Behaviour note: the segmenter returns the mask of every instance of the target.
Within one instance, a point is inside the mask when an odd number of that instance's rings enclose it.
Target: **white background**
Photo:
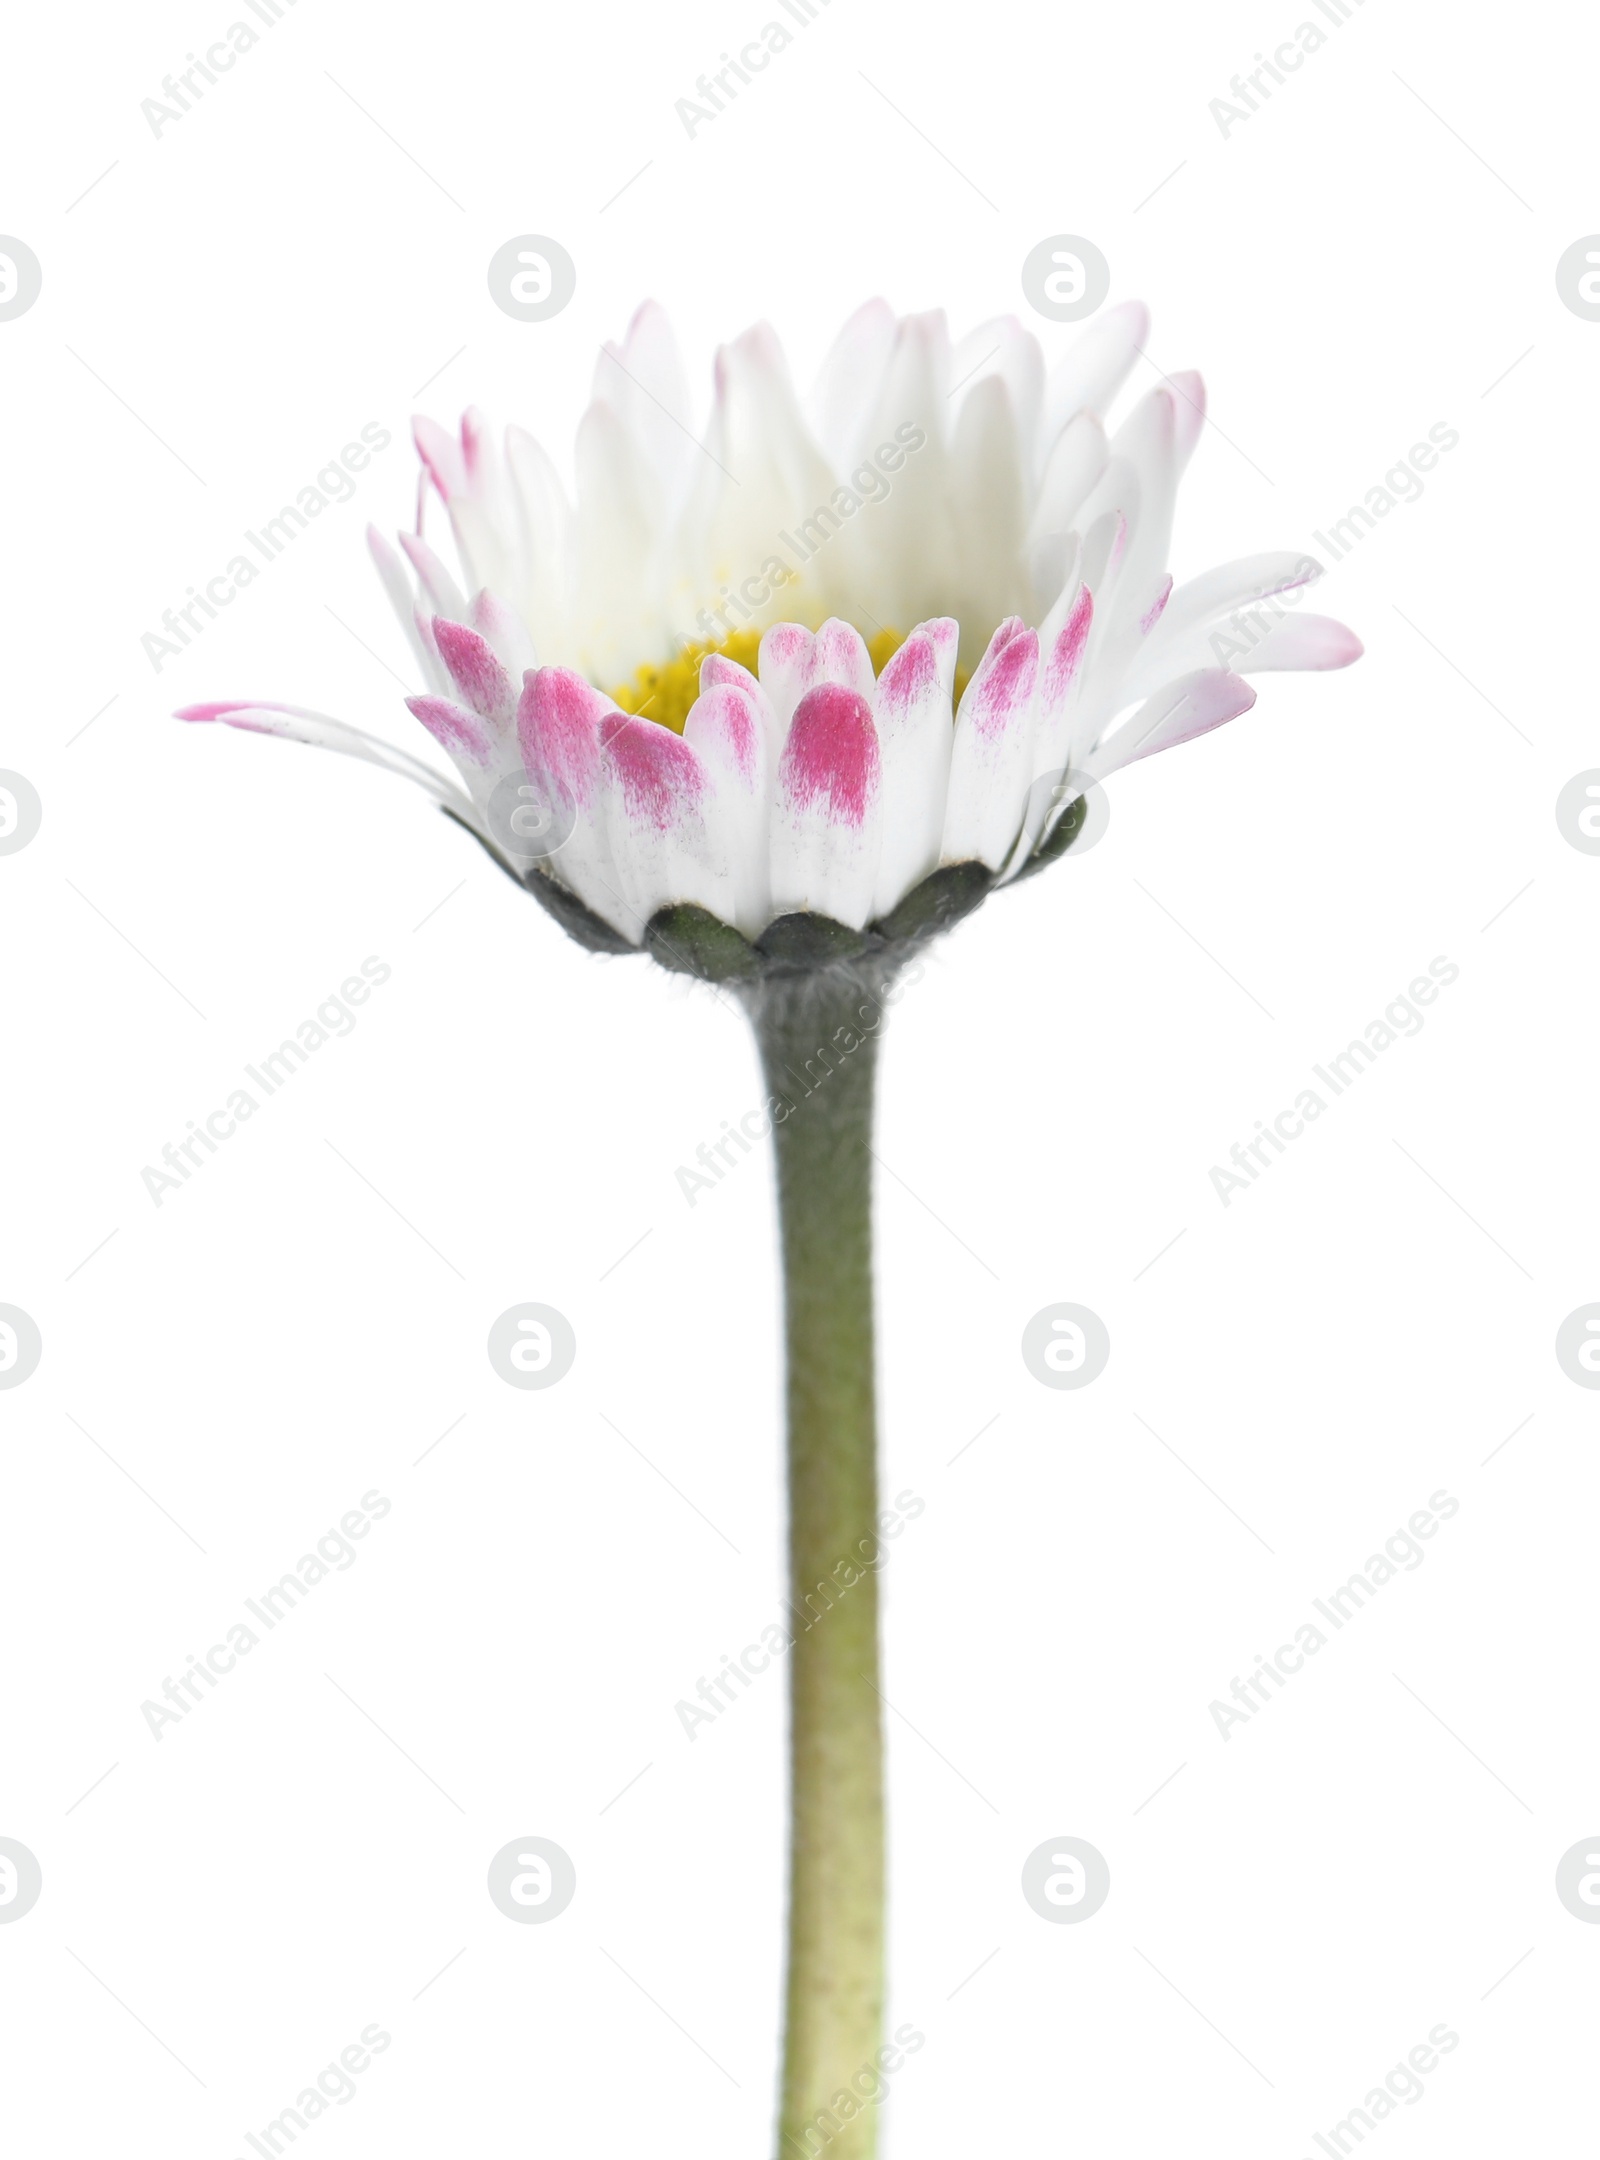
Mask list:
[[[673,1172],[759,1095],[738,1016],[645,963],[586,958],[415,793],[366,768],[168,719],[192,699],[251,695],[317,705],[419,747],[399,698],[407,664],[360,539],[411,517],[410,409],[521,418],[564,462],[596,349],[650,293],[670,307],[703,385],[715,342],[766,316],[807,380],[843,316],[873,290],[966,328],[1017,308],[1022,257],[1049,233],[1087,233],[1154,312],[1153,361],[1205,369],[1214,415],[1181,501],[1174,569],[1308,544],[1442,420],[1461,443],[1324,586],[1368,653],[1347,675],[1266,679],[1253,715],[1116,783],[1107,839],[963,925],[897,1007],[884,1050],[879,1206],[885,1486],[926,1500],[884,1572],[893,1857],[893,2018],[927,2033],[886,2106],[888,2151],[1300,2156],[1442,2020],[1461,2043],[1372,2137],[1386,2155],[1573,2150],[1586,2129],[1600,1937],[1556,1901],[1556,1860],[1597,1829],[1595,1409],[1553,1357],[1561,1318],[1597,1295],[1595,861],[1560,838],[1555,795],[1600,758],[1590,672],[1596,326],[1560,305],[1555,260],[1600,221],[1593,181],[1593,31],[1541,9],[1502,18],[1371,0],[1226,140],[1207,107],[1313,6],[923,9],[839,0],[692,142],[672,104],[778,9],[299,5],[159,140],[138,107],[245,9],[223,1],[14,20],[0,224],[41,257],[43,298],[1,331],[7,766],[43,797],[40,837],[1,863],[8,1115],[0,1294],[39,1323],[43,1362],[0,1406],[5,1542],[0,1830],[40,1856],[45,1895],[0,1941],[0,2008],[16,2151],[228,2160],[374,2020],[393,2042],[296,2152],[754,2154],[769,2148],[778,2018],[783,1702],[776,1672],[691,1745],[672,1706],[775,1615],[782,1539],[774,1226],[766,1165],[751,1160],[691,1211]],[[138,640],[373,419],[395,436],[359,485],[158,677]],[[139,1175],[370,954],[393,974],[336,1041],[157,1210]],[[158,1743],[139,1708],[373,1487],[394,1505],[339,1572]],[[1207,1708],[1441,1487],[1460,1513],[1268,1708],[1224,1742]],[[1439,954],[1460,980],[1252,1189],[1222,1207],[1208,1174]],[[517,325],[489,302],[487,258],[521,231],[554,233],[578,263],[577,299],[550,324]],[[484,1893],[489,1856],[532,1833],[574,1855],[579,1895],[557,1924],[515,1928]],[[484,1356],[492,1318],[528,1298],[571,1317],[579,1358],[558,1389],[514,1394]],[[1027,1318],[1065,1298],[1105,1317],[1112,1362],[1081,1394],[1040,1388],[1018,1355]],[[1025,1855],[1067,1833],[1105,1852],[1113,1892],[1089,1925],[1046,1926],[1018,1890]]]

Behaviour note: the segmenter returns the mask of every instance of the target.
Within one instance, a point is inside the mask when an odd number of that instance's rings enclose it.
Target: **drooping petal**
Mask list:
[[[1293,590],[1315,581],[1322,575],[1321,565],[1307,554],[1290,551],[1272,551],[1228,562],[1183,583],[1174,593],[1162,626],[1162,636],[1172,637],[1199,623],[1206,623],[1256,599]]]
[[[879,745],[871,708],[863,696],[841,684],[824,684],[805,692],[796,708],[779,767],[772,831],[772,905],[776,915],[803,910],[822,913],[857,929],[871,918],[884,810]]]
[[[1289,616],[1272,626],[1258,643],[1230,665],[1243,675],[1271,671],[1331,671],[1346,667],[1362,656],[1365,647],[1348,627],[1326,616]]]
[[[1224,669],[1201,669],[1165,687],[1122,723],[1082,763],[1092,777],[1102,779],[1131,763],[1193,739],[1252,709],[1257,695],[1249,685]]]
[[[1130,666],[1123,689],[1127,699],[1139,698],[1180,675],[1205,666],[1239,668],[1244,656],[1258,646],[1287,615],[1282,596],[1299,592],[1321,575],[1320,566],[1310,557],[1285,551],[1249,558],[1217,568],[1177,588]]]
[[[445,777],[408,754],[333,717],[303,708],[247,701],[202,703],[179,709],[174,717],[191,722],[219,722],[243,730],[328,749],[379,765],[416,782],[437,802],[458,814],[476,830],[480,823],[470,798]]]

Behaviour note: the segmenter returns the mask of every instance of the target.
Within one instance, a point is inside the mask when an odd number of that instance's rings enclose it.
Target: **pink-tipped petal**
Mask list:
[[[1160,619],[1169,601],[1173,588],[1172,574],[1168,573],[1162,579],[1152,602],[1140,619],[1139,630],[1141,637],[1148,636]]]
[[[644,935],[636,910],[626,903],[608,832],[606,779],[602,748],[603,733],[621,725],[625,716],[580,675],[563,667],[548,666],[527,672],[517,709],[517,733],[525,775],[554,814],[557,828],[566,834],[553,867],[555,874],[608,923],[637,944]]]
[[[824,684],[808,692],[797,707],[784,754],[781,783],[788,801],[800,808],[823,806],[834,822],[858,828],[865,823],[869,803],[876,793],[879,765],[877,738],[870,705],[863,695],[841,684]]]
[[[1291,617],[1298,601],[1292,598],[1321,575],[1320,565],[1310,556],[1283,551],[1223,565],[1176,589],[1159,621],[1137,654],[1121,687],[1125,700],[1144,698],[1183,674],[1208,666],[1241,671],[1247,659],[1255,667],[1344,664],[1331,661],[1256,661],[1253,657]]]
[[[810,687],[825,684],[843,685],[870,703],[874,685],[874,675],[869,654],[860,633],[849,623],[830,617],[817,633],[813,655],[813,672]]]
[[[692,746],[672,731],[648,720],[625,715],[601,731],[602,760],[614,780],[625,817],[634,828],[659,834],[702,810],[708,792],[699,759]]]
[[[1017,726],[1029,707],[1036,681],[1039,661],[1039,640],[1018,616],[1001,622],[962,699],[961,718],[984,739],[997,739]]]
[[[879,745],[871,708],[864,696],[840,683],[807,690],[795,710],[779,768],[772,840],[772,906],[778,914],[807,909],[860,928],[869,920],[874,900],[883,809]]]
[[[1270,629],[1258,643],[1229,664],[1242,673],[1277,671],[1331,671],[1346,667],[1362,656],[1365,647],[1348,627],[1330,618],[1308,615],[1288,617]]]
[[[753,836],[736,822],[716,817],[722,794],[695,744],[654,722],[626,715],[602,729],[601,748],[606,825],[626,933],[639,942],[651,918],[663,907],[691,902],[729,921],[737,918],[733,849]],[[714,693],[737,701],[736,692]]]
[[[936,618],[917,626],[888,662],[877,682],[874,709],[882,760],[884,800],[889,809],[884,821],[874,915],[881,917],[938,864],[948,790],[953,732],[953,685],[960,625],[952,618]]]
[[[799,701],[814,684],[814,634],[798,624],[784,622],[772,625],[762,636],[758,657],[759,680],[775,715],[781,733],[786,733]]]
[[[1093,594],[1081,583],[1064,592],[1040,630],[1041,660],[1033,723],[1033,739],[1028,761],[1030,778],[1015,848],[1007,863],[1004,875],[1015,875],[1027,860],[1060,800],[1055,784],[1076,765],[1075,748],[1083,727],[1083,693],[1092,671],[1089,659],[1095,615]]]
[[[768,703],[754,678],[735,664],[710,655],[702,664],[702,690],[685,720],[684,739],[694,750],[716,799],[707,809],[707,824],[721,839],[729,874],[729,918],[750,937],[759,934],[770,914],[768,840],[775,727]]]
[[[624,717],[618,708],[572,669],[551,666],[530,671],[525,678],[517,713],[518,738],[527,775],[565,792],[580,809],[591,806],[601,773],[601,730],[617,725]]]
[[[517,694],[511,678],[486,639],[475,630],[441,616],[434,619],[433,632],[440,653],[461,696],[476,714],[499,730],[509,728],[515,716]]]
[[[1046,714],[1053,714],[1064,702],[1078,680],[1093,621],[1094,607],[1092,592],[1085,586],[1080,586],[1065,609],[1059,626],[1048,647],[1040,682],[1041,709]]]
[[[960,703],[954,737],[948,798],[942,840],[944,861],[980,860],[996,872],[1006,865],[1022,829],[1032,768],[1035,701],[1040,665],[1039,635],[1015,617],[999,625]]]
[[[473,599],[469,612],[471,626],[486,639],[513,684],[519,684],[525,672],[538,664],[536,648],[526,625],[519,614],[488,589],[482,589]]]
[[[1190,461],[1204,427],[1207,405],[1206,388],[1198,371],[1185,370],[1169,378],[1175,404],[1175,447],[1180,472]]]
[[[1166,686],[1116,729],[1085,761],[1085,770],[1101,779],[1134,762],[1194,739],[1251,709],[1257,693],[1237,676],[1222,668],[1202,669]]]
[[[694,702],[684,725],[684,739],[731,774],[736,775],[752,794],[757,786],[765,749],[759,707],[751,692],[757,687],[727,681],[711,683]]]
[[[412,714],[451,755],[464,759],[481,768],[487,768],[493,761],[493,745],[479,716],[446,698],[427,695],[407,698],[406,703]]]
[[[424,415],[415,415],[412,423],[413,437],[418,454],[441,499],[448,502],[451,496],[464,491],[467,483],[466,465],[460,448],[454,438],[436,422]]]
[[[436,554],[419,535],[402,532],[397,537],[418,577],[424,591],[435,612],[456,620],[466,612],[465,597]]]

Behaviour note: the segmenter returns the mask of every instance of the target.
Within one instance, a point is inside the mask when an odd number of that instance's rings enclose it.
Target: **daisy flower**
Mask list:
[[[879,1544],[870,1169],[876,1048],[898,968],[918,942],[1064,852],[1085,827],[1088,789],[1132,762],[1190,740],[1249,710],[1257,671],[1341,668],[1361,651],[1348,630],[1299,606],[1319,566],[1299,553],[1263,553],[1174,585],[1168,566],[1177,485],[1205,426],[1199,377],[1162,378],[1109,434],[1105,418],[1140,356],[1147,320],[1137,305],[1109,310],[1047,372],[1037,342],[1009,318],[952,345],[939,314],[899,319],[875,301],[848,322],[802,406],[771,331],[755,328],[718,353],[710,421],[698,429],[667,320],[649,305],[602,355],[575,452],[575,501],[536,442],[514,427],[498,442],[470,411],[457,437],[421,420],[418,529],[372,551],[411,647],[419,689],[406,703],[454,766],[454,777],[331,716],[266,702],[205,703],[181,714],[340,750],[411,777],[591,950],[637,951],[736,991],[757,1033],[776,1159],[785,1292],[791,1610],[821,1613],[789,1643],[791,1833],[781,2154],[871,2160],[883,2082],[900,2058],[883,2036],[885,1853],[878,1633]],[[454,571],[426,536],[443,514],[454,541]]]
[[[197,704],[182,713],[365,756],[419,782],[586,944],[722,976],[756,976],[831,925],[818,950],[868,949],[943,922],[1062,851],[1082,826],[1085,790],[1131,762],[1197,737],[1252,706],[1251,673],[1343,667],[1362,649],[1347,629],[1296,605],[1320,567],[1301,553],[1253,555],[1174,587],[1168,566],[1177,485],[1204,427],[1205,391],[1193,373],[1161,380],[1109,434],[1103,419],[1136,364],[1148,323],[1137,303],[1110,310],[1047,373],[1036,339],[1008,317],[951,344],[942,314],[897,318],[878,300],[847,322],[802,406],[773,333],[757,326],[718,353],[710,421],[697,431],[676,342],[659,307],[641,307],[621,345],[604,347],[575,447],[575,503],[539,444],[515,426],[497,441],[474,411],[455,436],[421,419],[418,530],[369,544],[410,645],[420,689],[406,704],[454,765],[457,780],[328,715],[267,703]],[[458,567],[450,569],[425,533],[447,517]]]

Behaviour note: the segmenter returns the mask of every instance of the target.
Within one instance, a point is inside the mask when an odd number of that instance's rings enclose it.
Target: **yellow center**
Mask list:
[[[756,674],[761,633],[749,629],[737,631],[720,644],[686,644],[673,659],[659,665],[647,663],[638,668],[633,681],[611,691],[615,703],[625,712],[654,720],[681,735],[690,709],[700,693],[700,662],[714,654],[728,659]],[[880,630],[866,642],[875,674],[879,674],[904,640],[903,634],[893,630]]]

